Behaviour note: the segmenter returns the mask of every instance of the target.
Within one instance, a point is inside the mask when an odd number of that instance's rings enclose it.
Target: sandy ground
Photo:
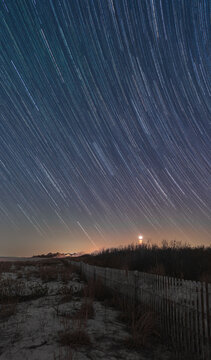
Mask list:
[[[90,301],[85,298],[83,289],[85,284],[76,273],[72,272],[68,267],[58,260],[57,263],[44,267],[37,264],[30,264],[30,266],[14,266],[6,272],[0,272],[0,360],[8,359],[17,360],[29,359],[34,360],[56,359],[83,360],[95,360],[99,359],[106,360],[145,360],[149,359],[164,360],[173,359],[172,354],[163,346],[159,344],[152,344],[147,348],[136,351],[127,348],[123,342],[129,335],[125,325],[117,320],[119,312],[99,301]],[[62,345],[61,340],[61,334],[66,334],[70,332],[82,330],[89,336],[90,344],[84,345]],[[90,314],[80,315],[81,305],[88,302],[94,311]],[[18,296],[19,300],[11,301],[12,296],[15,300]],[[55,271],[58,275],[55,280],[54,276]]]

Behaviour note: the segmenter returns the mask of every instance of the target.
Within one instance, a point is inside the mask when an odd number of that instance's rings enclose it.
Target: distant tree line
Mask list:
[[[35,258],[59,258],[69,256],[74,256],[78,254],[74,253],[58,253],[60,252],[52,253],[50,252],[46,254],[33,255],[32,257]]]
[[[136,245],[132,244],[124,247],[105,249],[97,253],[89,255],[84,255],[77,259],[79,259],[92,265],[139,271],[181,278],[183,279],[197,281],[204,281],[211,282],[211,247],[206,247],[202,246],[196,247],[192,247],[187,244],[182,244],[176,241],[169,243],[167,241],[163,241],[162,246],[152,245],[148,244]]]
[[[65,255],[63,254],[58,253],[60,252],[53,253],[49,252],[48,254],[43,254],[31,256],[34,258],[51,258],[58,257],[62,255]]]

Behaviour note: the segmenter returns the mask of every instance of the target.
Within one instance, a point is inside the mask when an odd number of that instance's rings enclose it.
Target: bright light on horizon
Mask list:
[[[143,236],[141,234],[138,236],[139,242],[139,244],[142,244]]]

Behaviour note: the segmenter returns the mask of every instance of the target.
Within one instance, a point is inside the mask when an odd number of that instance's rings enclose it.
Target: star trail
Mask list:
[[[46,251],[85,251],[134,242],[140,232],[145,237],[156,241],[176,239],[197,245],[201,244],[210,245],[211,174],[210,167],[211,71],[211,47],[210,0],[83,0],[0,0],[0,39],[1,43],[0,56],[1,99],[0,112],[0,255],[23,255]]]

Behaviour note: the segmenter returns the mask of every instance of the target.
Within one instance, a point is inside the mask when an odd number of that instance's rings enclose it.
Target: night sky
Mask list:
[[[196,245],[211,243],[210,231],[211,185],[210,161],[211,77],[211,47],[210,0],[0,0],[0,79],[0,255],[29,255],[51,251],[92,251],[99,248],[131,243],[137,240],[139,233],[155,242],[164,239],[181,241]]]

